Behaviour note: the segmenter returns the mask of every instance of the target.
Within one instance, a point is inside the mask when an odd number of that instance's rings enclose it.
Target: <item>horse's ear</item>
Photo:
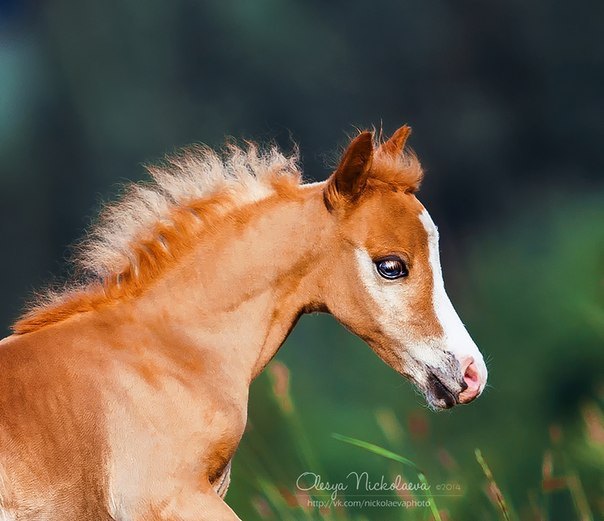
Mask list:
[[[380,145],[379,149],[380,153],[392,156],[397,156],[401,154],[405,146],[407,140],[411,133],[411,127],[404,125],[394,132],[394,134],[386,141]]]
[[[343,201],[353,201],[362,191],[366,184],[373,157],[373,134],[370,132],[363,132],[353,139],[344,153],[338,167],[329,179],[324,191],[324,196],[326,204],[330,210],[335,208]]]

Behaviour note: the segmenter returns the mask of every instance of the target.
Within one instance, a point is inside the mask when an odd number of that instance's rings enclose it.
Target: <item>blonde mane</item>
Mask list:
[[[218,217],[241,206],[272,196],[280,184],[299,186],[301,180],[297,150],[287,157],[274,146],[263,150],[253,143],[247,143],[245,149],[229,143],[220,153],[206,146],[194,146],[166,159],[162,164],[146,168],[152,178],[149,182],[128,185],[119,202],[108,205],[102,212],[99,220],[77,248],[74,261],[76,274],[75,280],[59,290],[49,291],[37,297],[33,305],[12,327],[14,333],[23,334],[60,321],[76,313],[94,309],[106,302],[125,296],[136,296],[154,279],[194,246],[203,228]]]

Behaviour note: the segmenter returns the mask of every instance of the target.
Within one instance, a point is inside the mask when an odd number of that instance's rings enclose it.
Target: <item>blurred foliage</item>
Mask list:
[[[593,443],[603,393],[604,287],[604,95],[604,4],[595,0],[560,2],[407,0],[398,2],[256,0],[211,2],[146,0],[34,2],[11,0],[0,2],[0,231],[2,239],[0,316],[6,332],[31,290],[68,271],[65,259],[68,245],[80,236],[102,201],[115,195],[118,183],[144,177],[143,164],[192,141],[220,145],[226,135],[262,140],[273,139],[286,148],[299,142],[306,178],[324,179],[348,133],[375,123],[389,133],[405,121],[414,127],[412,142],[428,172],[421,196],[441,228],[444,267],[451,295],[467,325],[490,361],[491,386],[477,403],[435,416],[408,384],[387,368],[359,341],[326,316],[304,317],[278,356],[294,373],[289,414],[275,400],[268,375],[253,384],[249,431],[236,458],[229,500],[246,520],[258,518],[258,508],[280,508],[280,519],[299,519],[288,511],[295,477],[307,469],[337,479],[348,470],[366,470],[376,475],[394,472],[390,463],[333,440],[333,431],[384,446],[416,462],[432,483],[460,483],[463,497],[436,499],[449,519],[494,520],[499,512],[484,492],[485,477],[473,454],[479,448],[514,515],[521,519],[578,520],[581,490],[594,517],[602,515],[602,444]],[[368,510],[353,519],[388,519],[416,515]],[[347,519],[348,513],[321,513],[314,518]],[[549,481],[542,468],[553,468]],[[545,495],[543,482],[554,488]]]

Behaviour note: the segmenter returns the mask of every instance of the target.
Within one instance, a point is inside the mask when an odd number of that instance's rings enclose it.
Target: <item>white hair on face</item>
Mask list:
[[[439,237],[438,230],[426,209],[418,216],[428,234],[429,260],[433,276],[433,304],[435,313],[444,333],[444,348],[456,356],[460,361],[467,357],[472,357],[483,376],[483,386],[486,381],[487,371],[482,355],[475,343],[470,336],[453,306],[445,290],[439,252]]]
[[[359,268],[361,282],[380,311],[380,315],[378,318],[380,325],[387,334],[393,338],[401,338],[407,334],[401,327],[401,316],[407,315],[407,305],[404,288],[399,285],[388,282],[384,283],[378,274],[373,260],[367,251],[361,248],[355,248],[355,254]]]
[[[425,374],[414,360],[420,360],[425,364],[437,367],[442,364],[442,356],[438,351],[439,339],[422,337],[418,339],[409,328],[405,327],[405,321],[413,311],[409,307],[404,286],[390,281],[383,281],[377,272],[372,258],[365,249],[357,248],[355,254],[359,268],[361,281],[379,311],[378,322],[385,333],[395,344],[393,350],[404,365],[405,372],[413,376],[417,383],[423,383],[425,379]],[[409,360],[407,354],[411,356],[413,360]]]
[[[378,320],[382,329],[391,340],[398,344],[395,349],[399,358],[406,361],[406,371],[420,383],[425,379],[424,373],[416,362],[435,368],[444,369],[449,360],[443,356],[443,352],[450,352],[461,363],[465,358],[472,357],[482,377],[483,387],[487,376],[487,370],[480,352],[461,321],[446,293],[440,263],[438,241],[438,231],[425,208],[418,216],[426,231],[428,242],[428,257],[432,279],[433,289],[431,297],[435,315],[444,334],[433,337],[414,334],[413,328],[409,328],[405,322],[412,314],[414,310],[409,308],[403,285],[381,280],[370,255],[362,248],[355,249],[355,253],[362,283],[379,311]]]

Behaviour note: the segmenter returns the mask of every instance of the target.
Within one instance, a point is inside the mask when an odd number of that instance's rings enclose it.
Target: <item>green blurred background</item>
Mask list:
[[[407,122],[415,130],[410,142],[428,171],[421,196],[441,229],[444,271],[451,297],[490,364],[490,386],[477,403],[440,414],[430,412],[411,387],[377,359],[370,350],[327,316],[304,317],[276,358],[290,370],[291,396],[275,390],[266,374],[251,387],[250,426],[234,464],[234,479],[227,499],[244,519],[434,519],[430,509],[359,509],[318,511],[295,497],[297,475],[304,471],[320,472],[325,480],[340,481],[351,470],[370,472],[375,478],[403,471],[411,480],[413,471],[331,438],[334,431],[393,449],[419,464],[432,484],[452,483],[456,492],[435,497],[442,519],[483,520],[504,518],[473,452],[481,449],[507,501],[510,518],[547,520],[604,519],[604,425],[601,414],[604,388],[604,2],[593,0],[566,2],[405,0],[396,2],[256,0],[252,1],[0,1],[0,115],[1,323],[5,334],[32,290],[68,273],[68,245],[81,236],[103,201],[116,196],[121,182],[145,178],[142,165],[193,141],[219,146],[227,136],[276,141],[287,149],[299,142],[306,178],[325,179],[337,151],[356,127],[382,126],[387,133]],[[282,380],[285,366],[274,365],[272,371]]]

